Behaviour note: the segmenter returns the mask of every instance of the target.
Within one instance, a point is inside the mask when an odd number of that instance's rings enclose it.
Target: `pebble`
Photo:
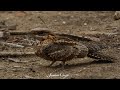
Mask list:
[[[58,20],[53,20],[56,22]]]
[[[120,49],[119,47],[118,49]]]
[[[84,23],[85,27],[87,24],[88,23]]]
[[[74,16],[71,16],[71,18],[74,18]]]
[[[66,24],[66,22],[64,21],[61,23]]]

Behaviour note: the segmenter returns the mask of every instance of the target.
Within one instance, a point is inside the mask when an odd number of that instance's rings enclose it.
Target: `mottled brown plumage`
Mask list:
[[[69,39],[70,40],[65,39],[61,39],[56,37],[52,35],[49,35],[42,38],[43,39],[37,47],[37,50],[36,55],[40,57],[46,59],[44,60],[49,60],[53,62],[50,64],[50,66],[57,61],[62,61],[63,63],[63,68],[65,63],[65,62],[73,59],[74,58],[83,58],[87,56],[88,52],[88,48],[84,45],[80,43],[73,41]]]
[[[40,46],[37,46],[37,50],[36,55],[47,60],[49,60],[53,62],[49,65],[51,66],[54,62],[58,61],[62,61],[63,63],[63,67],[65,62],[73,59],[74,58],[83,58],[87,56],[88,57],[103,61],[108,61],[113,62],[114,60],[114,58],[112,58],[109,56],[103,55],[105,54],[100,52],[102,49],[109,48],[109,46],[107,44],[99,42],[93,41],[89,38],[84,38],[83,36],[83,40],[81,37],[65,34],[55,34],[51,32],[47,31],[41,31],[40,33],[39,31],[39,36],[37,38],[42,42],[38,45]]]

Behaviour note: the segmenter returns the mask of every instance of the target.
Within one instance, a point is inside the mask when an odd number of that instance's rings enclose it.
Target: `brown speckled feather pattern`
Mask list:
[[[53,38],[54,39],[50,38],[51,39],[47,38],[45,40],[41,41],[41,42],[38,49],[37,50],[36,55],[40,57],[46,59],[44,60],[54,61],[52,62],[56,61],[60,61],[65,62],[73,59],[74,58],[83,58],[87,56],[88,52],[88,48],[84,45],[82,44],[69,39],[67,40],[68,39]]]
[[[81,37],[69,35],[65,34],[66,35],[63,34],[60,36],[65,37],[66,37],[73,40],[74,41],[81,43],[88,48],[88,54],[87,55],[88,57],[96,59],[96,61],[107,61],[111,62],[109,61],[113,62],[117,59],[110,56],[106,55],[105,56],[102,52],[101,54],[101,50],[106,49],[111,47],[107,44],[102,42],[100,42],[92,41],[92,40],[88,38],[84,38],[83,36],[83,40]]]
[[[36,55],[47,60],[54,61],[63,61],[63,62],[71,60],[74,58],[83,58],[87,56],[88,57],[93,58],[98,60],[102,60],[111,61],[111,63],[115,59],[109,56],[107,56],[100,52],[102,49],[109,48],[109,47],[110,46],[105,43],[98,42],[96,41],[92,41],[92,40],[88,38],[84,38],[83,36],[83,40],[80,36],[80,39],[78,36],[74,36],[66,34],[55,34],[51,32],[44,35],[43,36],[43,37],[45,36],[46,37],[50,35],[51,33],[52,38],[47,38],[43,41],[41,41],[42,43],[39,48],[40,49],[37,49]],[[42,32],[43,35],[44,33]]]
[[[54,61],[52,60],[59,61],[67,61],[72,59],[73,58],[77,57],[82,58],[86,56],[88,52],[88,51],[87,47],[82,44],[73,42],[64,41],[62,40],[63,41],[57,40],[59,41],[53,42],[45,46],[43,46],[40,48],[39,49],[36,54],[41,57],[47,60],[49,60]]]

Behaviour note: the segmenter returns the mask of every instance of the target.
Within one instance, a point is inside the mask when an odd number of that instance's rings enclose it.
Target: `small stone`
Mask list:
[[[74,16],[71,16],[71,18],[74,18]]]
[[[118,49],[120,49],[119,47]]]
[[[87,68],[82,68],[85,69]]]
[[[66,24],[66,22],[64,21],[61,23]]]
[[[84,23],[85,27],[87,24],[88,23]]]

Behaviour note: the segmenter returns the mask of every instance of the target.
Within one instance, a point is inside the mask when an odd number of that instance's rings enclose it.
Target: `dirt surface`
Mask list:
[[[99,38],[106,43],[111,44],[120,44],[120,34],[114,35],[111,33],[120,33],[120,20],[115,20],[113,19],[114,11],[63,11],[27,11],[23,12],[17,11],[19,12],[13,11],[1,11],[0,14],[0,22],[4,21],[6,25],[10,26],[14,26],[14,28],[12,29],[6,29],[9,31],[30,31],[31,29],[38,28],[49,28],[51,31],[59,33],[64,33],[76,35],[78,36],[83,35],[94,36]],[[81,59],[74,59],[70,61],[68,61],[66,66],[64,70],[60,67],[60,62],[56,62],[53,67],[45,67],[51,63],[50,61],[47,61],[35,55],[15,57],[6,57],[8,58],[1,57],[0,60],[0,78],[3,79],[120,79],[120,46],[115,47],[117,48],[112,48],[104,50],[102,51],[109,55],[116,57],[118,59],[113,63],[93,63],[94,59],[86,57]],[[12,52],[35,52],[34,48],[29,47],[21,48],[14,48],[1,45],[0,48],[0,52],[5,52],[3,51]],[[7,42],[17,43],[21,41],[21,39],[26,39],[31,38],[31,36],[23,35],[25,36],[21,36],[17,35],[19,36],[10,36],[7,40]],[[0,30],[4,28],[5,27],[0,26]],[[24,43],[32,43],[30,42],[24,41]]]

